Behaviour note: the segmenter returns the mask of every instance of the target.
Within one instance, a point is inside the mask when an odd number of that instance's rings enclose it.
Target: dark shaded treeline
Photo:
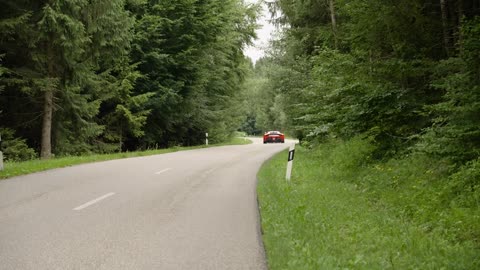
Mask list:
[[[243,48],[254,37],[256,6],[247,6],[240,0],[177,0],[173,1],[143,0],[53,0],[33,1],[3,0],[0,12],[0,122],[7,159],[25,159],[36,155],[32,150],[47,158],[54,154],[61,155],[132,150],[179,145],[194,145],[202,142],[205,132],[209,132],[213,142],[227,139],[243,121],[242,116],[235,113],[239,90],[249,64],[242,53]]]

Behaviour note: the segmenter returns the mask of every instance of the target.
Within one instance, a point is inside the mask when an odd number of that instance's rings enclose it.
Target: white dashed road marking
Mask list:
[[[171,170],[171,168],[168,168],[164,169],[155,173],[155,174],[159,175],[157,174],[161,174],[170,170]]]
[[[115,193],[111,192],[109,193],[108,193],[95,199],[88,202],[77,207],[72,210],[77,211],[78,211],[83,209],[94,204],[111,196],[115,195]]]

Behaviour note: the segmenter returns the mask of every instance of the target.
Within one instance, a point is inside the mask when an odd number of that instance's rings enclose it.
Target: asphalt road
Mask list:
[[[260,235],[258,210],[256,199],[256,174],[262,163],[274,154],[289,146],[292,143],[263,145],[259,139],[254,139],[254,144],[241,146],[228,146],[186,151],[146,157],[134,158],[95,163],[48,171],[0,181],[0,269],[223,269],[266,269],[265,257]]]

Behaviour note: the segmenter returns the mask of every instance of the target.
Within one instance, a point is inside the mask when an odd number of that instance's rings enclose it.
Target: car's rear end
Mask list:
[[[266,132],[263,137],[263,143],[284,143],[285,139],[285,137],[283,133],[276,131],[268,131],[270,132]]]

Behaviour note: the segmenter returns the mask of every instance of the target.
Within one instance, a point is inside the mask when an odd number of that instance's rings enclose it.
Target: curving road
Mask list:
[[[256,173],[263,162],[292,143],[263,145],[260,139],[251,138],[255,144],[240,146],[228,146],[186,151],[153,156],[118,160],[74,166],[0,181],[0,269],[209,269],[267,269],[259,229],[259,222],[256,198]]]

